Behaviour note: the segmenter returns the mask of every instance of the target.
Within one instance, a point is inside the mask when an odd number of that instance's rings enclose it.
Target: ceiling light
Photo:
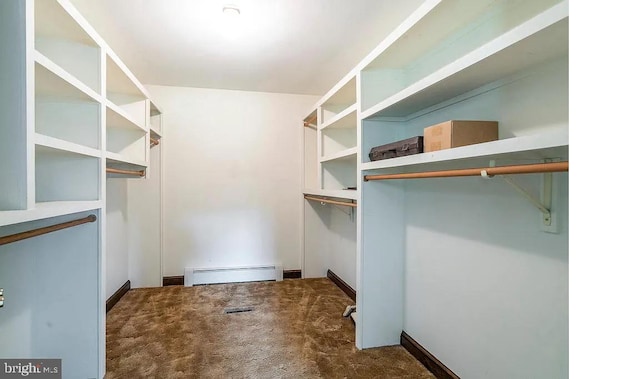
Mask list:
[[[228,6],[224,6],[222,11],[223,11],[224,14],[231,17],[238,17],[240,14],[240,10],[237,6],[233,5],[226,5]]]

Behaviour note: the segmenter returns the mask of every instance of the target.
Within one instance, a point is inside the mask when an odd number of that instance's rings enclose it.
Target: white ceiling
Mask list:
[[[122,0],[72,0],[75,6],[143,83],[148,84],[320,95],[325,93],[425,0]],[[223,15],[222,8],[228,4],[238,5],[242,14],[234,22]]]

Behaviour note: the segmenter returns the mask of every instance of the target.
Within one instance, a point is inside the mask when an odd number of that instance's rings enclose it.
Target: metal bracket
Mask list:
[[[355,208],[350,206],[348,211],[345,211],[339,207],[342,205],[336,205],[336,208],[349,216],[351,222],[355,222],[355,214],[356,216]],[[322,202],[319,203],[323,206],[328,205],[328,203],[320,201]]]
[[[542,185],[541,190],[540,199],[530,193],[509,177],[505,176],[501,176],[502,179],[519,193],[542,213],[543,230],[549,232],[556,232],[552,216],[551,207],[553,191],[553,178],[552,173],[543,173]],[[495,161],[491,160],[489,163],[489,167],[495,167]],[[492,177],[483,172],[482,177],[485,178],[490,178]],[[545,158],[545,162],[552,161]]]
[[[542,199],[539,200],[529,193],[512,179],[508,177],[502,177],[503,180],[511,186],[531,203],[542,212],[544,225],[549,226],[552,224],[551,211],[546,204],[550,204],[551,199],[552,177],[552,173],[545,173],[543,176],[543,184]]]

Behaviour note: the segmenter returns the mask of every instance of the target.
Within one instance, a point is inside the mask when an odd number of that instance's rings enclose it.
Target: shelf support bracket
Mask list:
[[[552,221],[551,216],[551,212],[546,204],[549,204],[551,199],[552,177],[552,173],[543,173],[543,184],[542,199],[538,200],[532,195],[509,177],[502,177],[503,180],[518,192],[543,213],[543,222],[545,226],[550,226]]]
[[[552,224],[551,206],[553,177],[551,173],[543,173],[543,179],[540,200],[530,193],[511,178],[507,176],[501,176],[502,179],[519,193],[534,206],[539,209],[543,217],[543,224],[549,228]],[[491,160],[489,164],[490,167],[495,167],[495,161]],[[486,176],[484,170],[482,177],[489,178],[492,176]],[[545,160],[545,162],[549,162],[551,160]]]

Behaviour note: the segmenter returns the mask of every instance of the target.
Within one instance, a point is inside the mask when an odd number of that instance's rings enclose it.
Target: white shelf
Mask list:
[[[36,16],[36,22],[34,23],[36,36],[41,37],[54,38],[86,45],[98,47],[98,43],[96,41],[98,38],[89,26],[72,6],[70,6],[68,1],[35,0],[34,5],[34,12]]]
[[[460,58],[404,89],[362,112],[362,118],[381,117],[407,117],[419,111],[487,84],[545,62],[568,54],[568,3],[563,2],[547,10]]]
[[[330,119],[321,126],[320,130],[329,129],[356,128],[357,124],[357,104],[353,104],[343,111]]]
[[[73,143],[59,139],[37,133],[34,133],[34,145],[41,146],[54,149],[88,156],[98,158],[102,157],[100,151],[95,149]]]
[[[150,116],[157,116],[162,114],[163,113],[162,111],[153,100],[149,100],[150,102]]]
[[[152,138],[156,139],[160,139],[162,136],[161,129],[162,131],[162,112],[160,108],[151,100],[149,100],[149,104],[148,125],[150,133]]]
[[[82,201],[94,201],[100,199],[100,157],[81,154],[63,149],[40,145],[35,145],[35,202]],[[65,147],[70,146],[65,143]]]
[[[109,51],[107,53],[107,96],[114,102],[119,103],[119,96],[122,95],[130,99],[123,102],[128,102],[131,98],[140,100],[148,97],[146,90],[116,55]]]
[[[146,130],[144,126],[138,123],[128,114],[117,105],[109,100],[105,100],[107,108],[107,128],[121,128],[146,133]]]
[[[116,153],[110,152],[106,152],[105,156],[107,160],[107,167],[112,168],[124,169],[131,170],[141,170],[147,168],[148,165],[147,162],[139,160],[131,159]]]
[[[55,201],[53,202],[44,202],[36,203],[34,209],[24,210],[6,211],[0,212],[0,226],[10,225],[37,220],[65,215],[97,209],[101,209],[103,205],[102,201]]]
[[[313,195],[326,197],[346,199],[353,200],[357,200],[358,194],[356,190],[335,190],[313,189],[304,189],[303,194],[308,195]]]
[[[330,96],[322,103],[322,107],[327,108],[334,108],[339,107],[343,109],[352,104],[356,103],[356,81],[355,77],[353,77],[341,87],[337,88],[336,87],[331,91],[336,91],[327,95]]]
[[[151,125],[149,130],[152,138],[153,138],[157,140],[162,138],[162,135],[157,131],[153,125]]]
[[[42,54],[34,50],[34,59],[36,63],[35,71],[36,79],[36,95],[41,96],[49,96],[59,98],[69,98],[73,99],[94,101],[100,104],[101,98],[97,93]]]
[[[333,161],[353,159],[356,158],[357,153],[358,149],[357,147],[353,147],[325,157],[320,158],[320,162],[323,163]],[[355,167],[354,165],[354,169],[355,171]]]
[[[34,0],[35,23],[34,27],[35,37],[35,49],[50,59],[66,71],[96,92],[101,94],[101,55],[99,42],[101,39],[69,2],[64,0],[57,1],[43,0]]]
[[[441,167],[453,168],[477,164],[487,165],[490,160],[538,161],[547,158],[554,158],[567,159],[569,142],[568,133],[564,132],[509,138],[490,142],[431,152],[372,162],[362,163],[362,171],[384,169],[395,169],[414,168],[422,166],[433,166],[437,164]]]

